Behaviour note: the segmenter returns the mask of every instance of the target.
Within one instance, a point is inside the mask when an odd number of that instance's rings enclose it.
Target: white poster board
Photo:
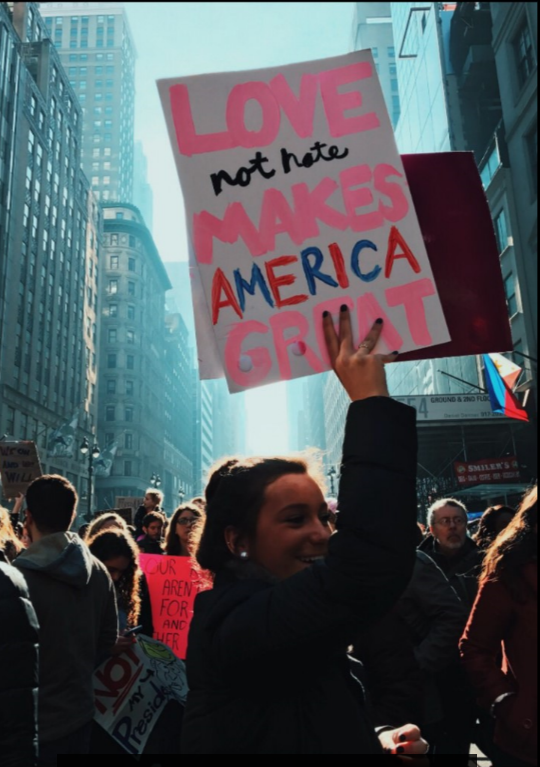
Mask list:
[[[322,333],[322,313],[329,310],[336,319],[343,304],[351,308],[356,339],[359,343],[377,317],[385,320],[379,351],[410,351],[448,342],[450,337],[371,52],[361,51],[344,56],[270,69],[163,80],[158,83],[184,197],[192,255],[191,267],[196,270],[194,300],[202,372],[214,378],[223,369],[232,392],[281,380],[288,380],[329,370],[329,361]],[[216,345],[206,340],[212,327]]]

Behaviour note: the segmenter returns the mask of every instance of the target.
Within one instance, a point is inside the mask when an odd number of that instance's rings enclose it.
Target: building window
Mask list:
[[[116,212],[115,217],[116,215],[116,219],[121,220],[123,220],[125,214],[122,212]]]
[[[389,48],[388,46],[388,57],[392,59],[395,59],[395,48],[394,46],[390,46]]]
[[[118,280],[114,279],[110,279],[112,280],[109,280],[108,291],[109,295],[114,295],[118,293]]]
[[[528,23],[525,21],[514,41],[514,46],[519,82],[521,86],[525,85],[536,66],[534,49],[531,34]]]
[[[134,418],[134,408],[131,406],[126,406],[125,409],[125,421],[128,422],[133,422]]]
[[[131,257],[128,260],[128,267],[129,271],[134,272],[136,271],[136,262],[135,258]]]
[[[135,359],[133,355],[127,355],[127,369],[130,370],[134,370],[135,368]]]
[[[110,405],[106,407],[106,421],[109,422],[114,422],[115,420],[115,411],[116,409],[114,405]]]
[[[135,342],[135,334],[133,330],[127,330],[127,343],[132,344],[136,343]]]
[[[126,396],[134,396],[134,383],[135,382],[127,380],[129,381],[126,381]]]
[[[504,281],[505,291],[509,314],[511,318],[518,313],[518,305],[516,291],[516,284],[515,277],[512,272]]]
[[[116,394],[116,390],[117,384],[116,380],[112,379],[107,380],[107,394]]]
[[[131,434],[127,433],[126,435],[125,433],[125,449],[130,450],[134,449],[133,448],[133,434]]]
[[[495,217],[495,229],[499,253],[503,253],[509,245],[509,234],[506,213],[504,209]]]
[[[135,296],[135,283],[131,281],[129,281],[128,284],[128,294],[131,296]]]
[[[111,256],[110,261],[110,269],[113,270],[118,270],[119,266],[119,257],[117,256]]]
[[[117,365],[117,355],[115,354],[108,354],[107,359],[107,368],[110,369],[116,369]]]
[[[118,330],[113,328],[108,330],[108,343],[111,344],[116,344],[118,339],[118,335],[117,331]]]
[[[131,477],[132,475],[132,461],[124,461],[124,476],[127,477]]]
[[[118,305],[116,304],[110,304],[109,307],[109,317],[117,317],[118,315]]]
[[[133,321],[135,320],[135,306],[133,305],[128,305],[127,312],[127,314],[128,320]]]

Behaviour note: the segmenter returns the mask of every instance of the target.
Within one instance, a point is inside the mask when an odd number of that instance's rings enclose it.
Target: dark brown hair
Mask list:
[[[170,521],[165,548],[167,556],[182,556],[182,544],[176,532],[176,527],[178,520],[185,511],[190,511],[197,520],[196,525],[192,529],[195,533],[195,528],[201,526],[204,520],[205,515],[200,506],[192,503],[188,503],[180,506],[176,509]]]
[[[162,512],[155,511],[150,511],[144,518],[142,524],[143,529],[148,528],[151,523],[155,522],[159,522],[163,525],[165,525],[166,520]]]
[[[509,506],[500,505],[488,508],[481,518],[476,535],[474,536],[474,540],[481,549],[485,550],[489,548],[499,534],[496,528],[498,519],[504,514],[509,514],[513,519],[517,511]]]
[[[538,490],[537,486],[527,493],[516,515],[510,524],[496,539],[487,553],[484,565],[483,574],[483,579],[497,580],[506,584],[516,601],[523,602],[529,590],[522,574],[524,566],[536,560],[538,543],[537,528],[538,521],[537,508],[537,498]]]
[[[226,543],[225,532],[228,527],[232,527],[252,540],[255,535],[259,513],[264,503],[267,487],[284,475],[310,475],[321,484],[320,478],[307,460],[299,458],[276,458],[229,459],[216,467],[211,476],[206,489],[207,517],[197,553],[197,560],[202,568],[215,574],[222,569],[234,558]]]
[[[27,507],[40,533],[49,534],[60,532],[66,532],[71,526],[75,513],[78,501],[78,496],[75,487],[64,477],[57,475],[45,475],[30,483],[26,495]]]
[[[121,605],[126,611],[128,625],[132,627],[137,626],[141,606],[140,587],[142,572],[139,565],[139,552],[129,533],[114,529],[99,532],[94,538],[88,540],[88,546],[93,555],[103,563],[120,556],[127,558],[130,564],[120,579],[115,585],[120,598]]]

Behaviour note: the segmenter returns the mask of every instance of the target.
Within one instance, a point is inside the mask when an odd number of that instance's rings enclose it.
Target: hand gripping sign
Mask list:
[[[159,87],[184,196],[195,286],[199,285],[204,301],[194,301],[200,340],[212,334],[231,391],[322,372],[330,367],[321,330],[323,311],[337,313],[344,302],[353,310],[356,340],[360,340],[377,317],[386,319],[380,350],[407,352],[450,342],[450,336],[370,50],[345,56],[257,71],[208,75],[160,81]]]

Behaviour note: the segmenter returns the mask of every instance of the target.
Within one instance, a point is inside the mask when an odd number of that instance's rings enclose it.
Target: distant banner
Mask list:
[[[132,648],[118,656],[110,657],[94,673],[95,721],[127,752],[134,755],[141,754],[160,716],[168,701],[174,700],[184,705],[187,697],[187,683],[184,663],[175,656],[167,646],[146,636],[139,636]]]
[[[115,441],[108,446],[103,450],[98,458],[94,460],[94,475],[97,477],[109,477],[111,473],[112,468],[118,447],[118,442]]]
[[[58,428],[50,432],[47,443],[47,450],[49,457],[73,457],[79,418],[79,410],[73,416],[71,420],[66,422]]]
[[[495,484],[502,483],[521,482],[521,477],[518,459],[514,456],[501,459],[486,459],[472,463],[468,462],[455,462],[455,470],[458,482],[461,487],[466,487],[481,484]]]
[[[198,573],[194,570],[189,557],[180,557],[140,554],[140,563],[148,583],[150,594],[155,638],[170,647],[175,654],[182,659],[186,657],[188,633],[193,614],[194,602],[200,588]]]
[[[25,494],[30,483],[42,475],[42,471],[36,444],[30,441],[2,441],[0,445],[0,471],[3,494],[6,499],[16,498],[20,493]]]

